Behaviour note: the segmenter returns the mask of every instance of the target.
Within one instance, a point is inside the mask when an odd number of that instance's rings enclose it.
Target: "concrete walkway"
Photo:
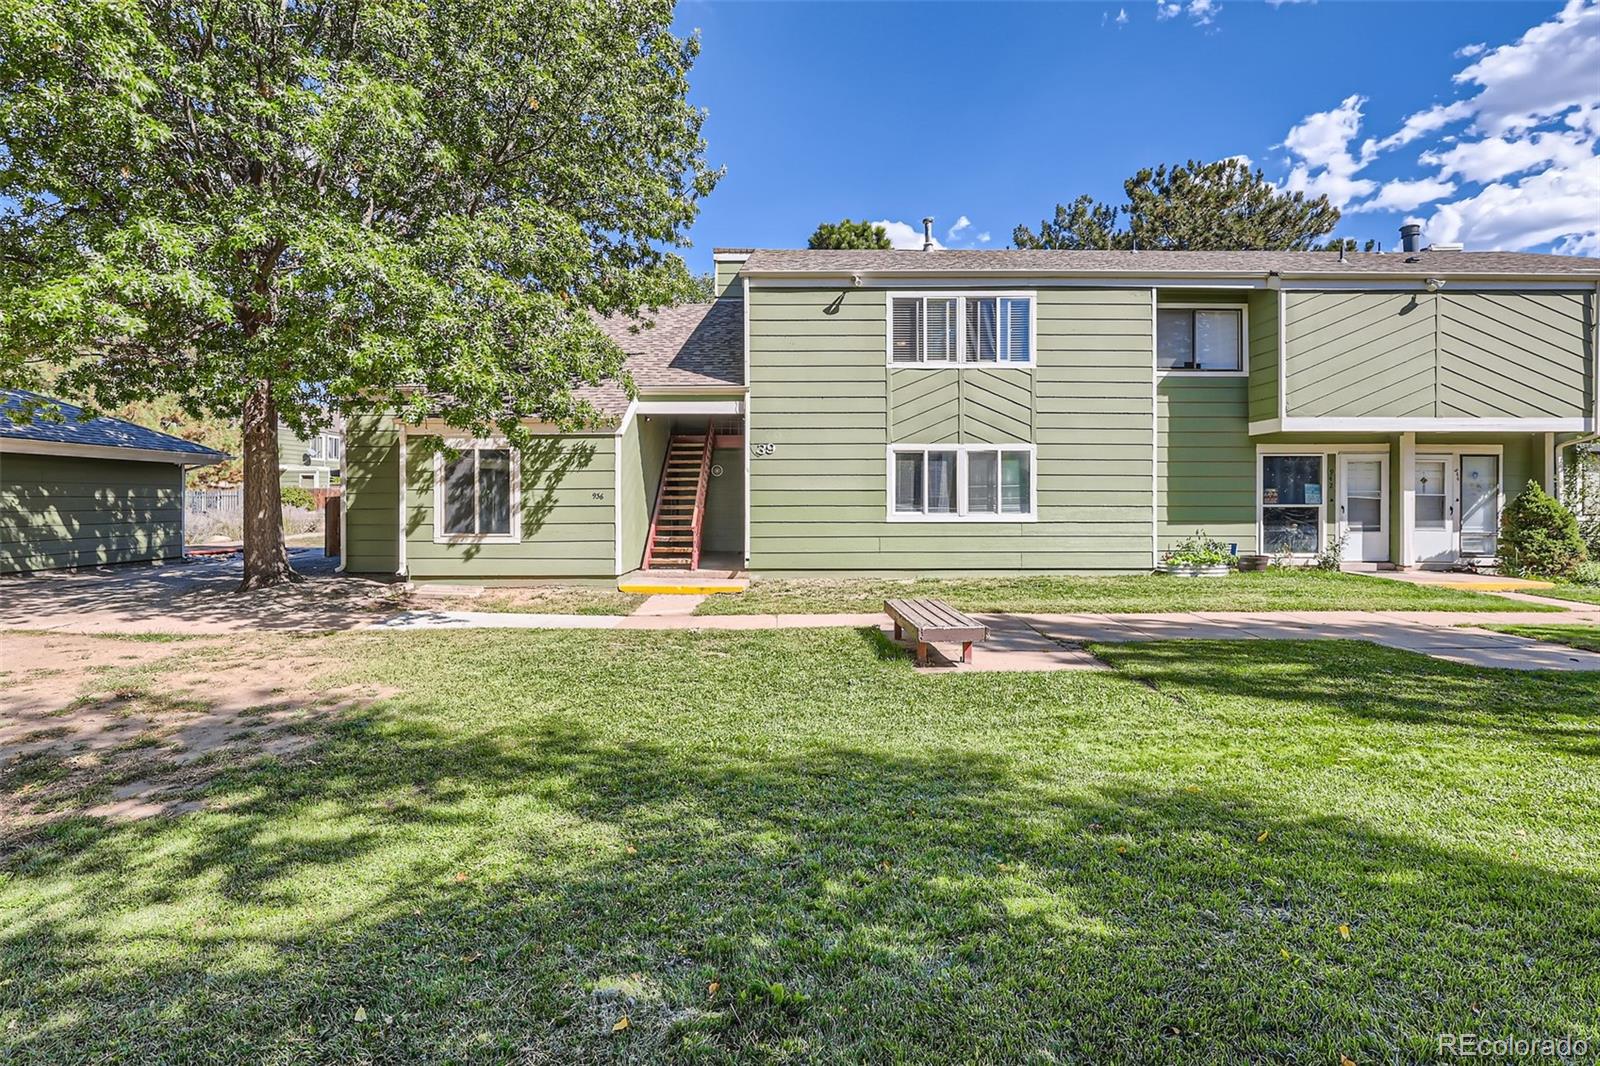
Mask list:
[[[992,629],[990,642],[976,646],[972,670],[1093,669],[1096,661],[1079,647],[1085,642],[1264,639],[1289,640],[1328,639],[1362,640],[1465,664],[1491,668],[1600,671],[1600,654],[1475,628],[1482,624],[1592,623],[1600,619],[1592,613],[1499,612],[1495,613],[1330,611],[1326,612],[1214,612],[1151,614],[978,614]],[[665,612],[619,616],[526,615],[473,612],[409,612],[374,624],[381,629],[496,628],[739,631],[774,629],[885,626],[883,614],[695,616]]]

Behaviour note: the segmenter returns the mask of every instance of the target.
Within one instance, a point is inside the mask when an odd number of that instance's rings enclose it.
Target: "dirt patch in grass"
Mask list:
[[[292,756],[310,743],[313,722],[386,694],[377,688],[332,687],[323,680],[341,661],[320,652],[312,639],[265,638],[249,644],[212,638],[162,640],[14,633],[0,635],[0,684],[6,693],[0,720],[0,846],[11,835],[67,815],[134,819],[198,809],[197,791],[221,769],[262,758]]]
[[[647,597],[604,587],[561,586],[491,587],[469,589],[453,585],[435,588],[422,584],[408,594],[403,605],[404,609],[490,612],[495,613],[535,613],[615,616],[631,614]]]

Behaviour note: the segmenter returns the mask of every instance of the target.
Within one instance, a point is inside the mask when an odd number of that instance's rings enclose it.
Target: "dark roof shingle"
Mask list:
[[[202,465],[227,459],[227,454],[193,442],[115,418],[101,416],[84,420],[81,407],[23,390],[2,389],[0,393],[0,438],[36,442],[175,453],[190,457]],[[56,405],[64,420],[58,422],[34,415],[29,421],[19,423],[13,420],[13,413],[22,411],[27,400]]]
[[[603,331],[624,351],[626,357],[625,366],[639,389],[742,386],[743,382],[743,301],[725,298],[712,302],[681,305],[646,313],[638,317],[612,316],[597,320]],[[575,395],[592,403],[603,416],[621,417],[627,409],[628,397],[618,382],[575,388]]]

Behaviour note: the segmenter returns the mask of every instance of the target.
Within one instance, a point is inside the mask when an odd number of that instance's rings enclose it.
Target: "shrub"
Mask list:
[[[1343,554],[1347,544],[1348,535],[1341,535],[1329,541],[1326,547],[1318,553],[1312,565],[1315,569],[1323,571],[1337,571],[1341,569],[1343,558]]]
[[[1507,573],[1562,578],[1572,575],[1587,558],[1587,551],[1574,516],[1570,511],[1531,479],[1525,488],[1506,508],[1501,520],[1500,559],[1502,567]]]
[[[282,504],[287,507],[292,507],[307,510],[315,509],[316,503],[314,495],[307,489],[297,486],[286,486],[281,489],[280,495]]]
[[[1202,529],[1190,537],[1185,539],[1163,553],[1163,563],[1185,566],[1203,566],[1232,565],[1235,559],[1227,544],[1206,535]]]
[[[1580,564],[1576,567],[1569,580],[1575,584],[1589,586],[1600,587],[1600,562],[1589,561]]]

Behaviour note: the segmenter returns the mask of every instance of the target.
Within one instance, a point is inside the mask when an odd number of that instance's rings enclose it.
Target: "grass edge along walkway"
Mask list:
[[[1221,579],[1193,579],[1154,574],[1102,576],[1007,576],[972,578],[755,578],[744,593],[709,596],[694,612],[698,616],[757,614],[819,614],[877,612],[888,597],[927,596],[941,598],[962,611],[987,613],[1142,614],[1217,611],[1258,612],[1361,611],[1560,612],[1563,608],[1514,601],[1503,597],[1350,573],[1276,569],[1254,573],[1235,573]]]

